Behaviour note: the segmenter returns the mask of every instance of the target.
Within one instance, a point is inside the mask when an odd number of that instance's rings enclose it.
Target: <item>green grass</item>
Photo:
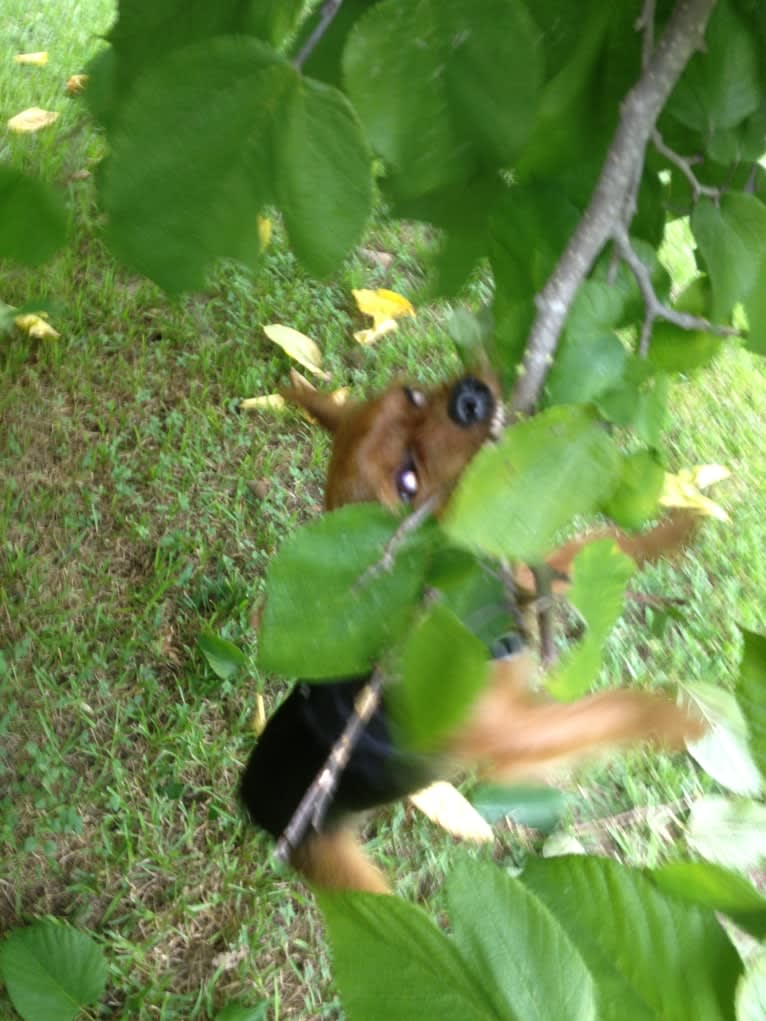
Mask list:
[[[301,885],[272,868],[269,843],[243,825],[234,795],[239,769],[253,742],[251,719],[259,689],[271,705],[283,687],[257,672],[251,612],[262,591],[264,569],[285,534],[319,510],[327,441],[297,415],[238,415],[238,399],[274,390],[286,378],[288,360],[263,337],[261,325],[279,321],[309,333],[321,344],[334,383],[362,393],[401,373],[434,380],[456,364],[445,343],[440,311],[425,311],[370,351],[354,345],[350,332],[362,325],[350,295],[352,286],[385,286],[410,292],[422,283],[428,231],[377,225],[364,243],[396,256],[388,272],[356,256],[332,284],[317,284],[299,270],[279,230],[255,282],[224,266],[204,293],[172,304],[155,287],[116,266],[101,244],[92,183],[78,172],[94,169],[103,149],[77,101],[64,96],[65,78],[80,70],[112,17],[111,3],[91,0],[62,9],[54,0],[6,0],[0,59],[0,123],[28,105],[60,110],[59,124],[36,136],[0,135],[0,159],[42,174],[66,194],[72,214],[70,245],[37,272],[0,267],[0,302],[46,302],[61,340],[38,342],[18,334],[3,339],[0,365],[0,930],[51,912],[90,929],[104,942],[111,978],[101,1017],[208,1019],[230,999],[269,1000],[272,1018],[340,1017],[317,917]],[[697,678],[731,684],[737,651],[736,622],[763,629],[766,531],[760,504],[766,478],[761,431],[766,412],[763,368],[743,352],[732,351],[708,374],[676,388],[667,458],[674,465],[720,460],[734,472],[719,494],[734,524],[710,523],[677,569],[658,568],[642,582],[652,592],[684,595],[689,625],[660,639],[649,637],[644,612],[631,608],[609,648],[607,678],[644,684]],[[635,862],[657,860],[672,851],[673,827],[660,828],[661,812],[619,816],[610,826],[592,820],[694,796],[709,784],[684,760],[636,754],[593,772],[570,826],[583,842]],[[401,805],[376,815],[367,832],[372,851],[394,877],[401,895],[440,907],[440,879],[458,851],[451,840]],[[205,626],[240,644],[250,659],[244,675],[225,683],[214,677],[195,645]],[[500,834],[494,856],[510,865],[540,846],[534,835],[509,830]],[[48,48],[46,68],[19,68],[13,53]],[[0,991],[0,1016],[11,1011]]]

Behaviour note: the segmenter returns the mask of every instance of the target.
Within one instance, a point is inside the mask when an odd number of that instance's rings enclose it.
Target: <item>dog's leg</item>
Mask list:
[[[291,854],[291,863],[312,885],[326,889],[358,890],[376,893],[390,893],[390,888],[382,873],[366,855],[352,830],[346,827],[323,833],[313,833]]]
[[[577,760],[598,749],[646,741],[673,748],[683,747],[684,740],[700,736],[703,726],[681,708],[662,696],[635,691],[613,690],[589,696],[570,703],[552,701],[529,691],[529,681],[534,669],[531,657],[527,653],[493,663],[493,675],[488,686],[479,698],[470,717],[451,742],[448,752],[460,760],[475,764],[496,778],[505,779],[532,774],[549,765]]]

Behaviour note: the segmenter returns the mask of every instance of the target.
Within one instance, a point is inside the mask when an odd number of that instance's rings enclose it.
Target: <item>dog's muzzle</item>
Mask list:
[[[451,420],[461,427],[467,428],[477,424],[483,424],[491,421],[495,412],[495,400],[488,386],[483,382],[472,376],[466,376],[458,381],[453,387],[449,395],[448,406],[448,414]]]

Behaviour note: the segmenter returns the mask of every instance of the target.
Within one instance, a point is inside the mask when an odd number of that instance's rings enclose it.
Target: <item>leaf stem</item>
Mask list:
[[[301,49],[293,61],[293,66],[300,71],[308,58],[318,44],[336,15],[342,3],[342,0],[325,0],[319,16],[319,21]]]

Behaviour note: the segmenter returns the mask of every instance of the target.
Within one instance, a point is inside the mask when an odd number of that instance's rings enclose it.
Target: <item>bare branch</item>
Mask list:
[[[293,66],[300,71],[304,64],[319,42],[339,10],[343,0],[326,0],[321,10],[318,23],[302,48],[293,61]]]
[[[656,150],[677,168],[686,178],[692,189],[692,198],[695,203],[702,197],[709,197],[717,203],[721,196],[721,189],[706,185],[699,181],[691,168],[691,160],[681,156],[665,143],[659,131],[655,129],[652,133],[651,138],[652,143]]]
[[[318,829],[323,821],[341,775],[366,725],[380,704],[380,697],[383,684],[383,673],[376,667],[369,681],[359,693],[355,701],[354,712],[349,718],[343,731],[334,744],[325,762],[312,783],[306,791],[277,844],[275,854],[279,861],[288,862],[292,851],[299,846],[310,828]]]
[[[537,403],[567,315],[579,287],[614,230],[615,222],[621,217],[638,166],[642,163],[646,147],[659,114],[688,60],[702,42],[706,23],[716,0],[679,0],[664,33],[656,45],[642,77],[625,98],[619,123],[590,203],[551,276],[536,299],[537,313],[530,332],[521,372],[513,395],[512,408],[516,413],[528,413]]]
[[[639,353],[641,357],[647,357],[653,324],[656,319],[661,319],[687,330],[705,332],[724,337],[737,337],[742,335],[736,328],[712,323],[703,318],[679,311],[664,304],[658,299],[652,283],[649,271],[631,245],[627,230],[620,224],[614,228],[612,237],[617,251],[636,279],[645,307],[645,315],[639,343]]]
[[[363,588],[378,577],[382,573],[392,571],[396,557],[407,538],[421,527],[425,522],[439,507],[444,497],[444,491],[440,488],[433,493],[422,505],[404,519],[384,548],[380,559],[365,570],[355,583],[355,589]]]

